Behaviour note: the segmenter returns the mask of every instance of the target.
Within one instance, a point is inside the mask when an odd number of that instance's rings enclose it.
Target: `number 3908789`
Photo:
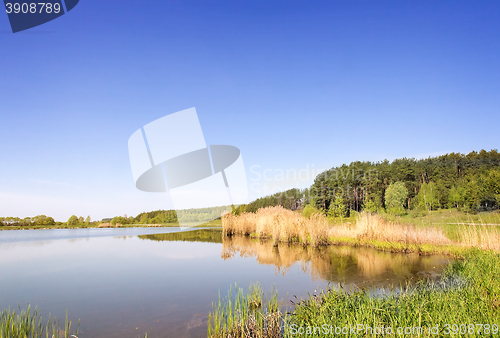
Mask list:
[[[13,13],[23,13],[25,14],[30,13],[34,14],[35,13],[59,13],[61,10],[61,5],[58,3],[53,4],[51,3],[6,3],[6,10],[8,14]]]

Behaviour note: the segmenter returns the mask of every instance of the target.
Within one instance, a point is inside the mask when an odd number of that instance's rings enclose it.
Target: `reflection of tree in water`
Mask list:
[[[421,256],[414,254],[399,254],[379,251],[368,248],[359,248],[344,246],[333,246],[315,247],[283,244],[275,247],[271,241],[264,241],[241,236],[235,236],[229,237],[223,236],[222,240],[223,246],[221,257],[225,259],[229,259],[236,255],[243,257],[255,257],[259,264],[274,265],[277,273],[286,274],[291,266],[299,264],[301,270],[312,275],[313,279],[320,279],[335,282],[345,282],[359,284],[374,282],[387,284],[400,281],[419,278],[423,275],[429,275],[426,271],[434,272],[448,262],[448,259],[438,256]]]
[[[214,230],[210,229],[205,229],[201,230],[193,230],[181,232],[159,234],[145,235],[141,235],[137,237],[144,240],[163,241],[175,241],[198,242],[222,243],[222,231],[217,229]]]

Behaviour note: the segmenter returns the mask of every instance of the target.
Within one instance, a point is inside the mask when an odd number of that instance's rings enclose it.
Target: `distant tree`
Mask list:
[[[258,209],[273,206],[281,206],[286,209],[292,210],[296,210],[301,208],[305,200],[307,200],[310,198],[308,190],[302,190],[294,188],[286,191],[281,192],[271,195],[259,198],[247,204],[245,208],[246,212],[256,212]]]
[[[32,219],[30,217],[26,217],[24,218],[20,221],[20,225],[24,226],[28,226],[32,225]]]
[[[86,220],[85,218],[85,222],[88,226],[90,224],[91,220],[90,214],[89,216],[87,216]]]
[[[117,224],[128,224],[127,218],[120,216],[115,216],[110,222],[113,226]]]
[[[68,219],[67,224],[69,226],[76,226],[78,224],[78,220],[77,216],[73,215]]]
[[[490,171],[483,179],[484,183],[482,200],[481,204],[488,210],[488,202],[491,208],[498,208],[500,201],[500,170],[496,169]]]
[[[140,224],[148,224],[150,223],[148,217],[149,216],[145,213],[141,215],[140,214],[139,223]]]
[[[231,214],[238,216],[246,212],[246,205],[241,205],[237,206],[231,205],[231,210],[232,208]]]
[[[439,208],[439,202],[437,190],[435,185],[432,181],[428,183],[423,183],[420,188],[420,190],[417,196],[418,203],[418,207],[422,209],[430,211]]]
[[[451,187],[451,188],[448,195],[448,207],[453,207],[457,208],[463,206],[465,202],[465,191],[464,187],[455,185]]]
[[[33,224],[39,226],[50,226],[55,224],[55,222],[53,218],[52,217],[48,217],[44,215],[37,215],[39,216],[35,216],[32,220]]]
[[[408,190],[403,182],[395,182],[390,184],[386,190],[385,194],[385,198],[386,206],[389,212],[395,213],[399,213],[404,212],[404,204],[407,199],[408,195]]]

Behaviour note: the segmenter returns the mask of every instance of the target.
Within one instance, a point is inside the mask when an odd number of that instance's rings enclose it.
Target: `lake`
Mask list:
[[[142,228],[0,231],[0,309],[20,306],[25,309],[27,304],[37,305],[44,319],[51,313],[64,321],[66,309],[75,329],[80,318],[80,338],[144,337],[145,332],[150,337],[206,337],[207,317],[219,295],[225,296],[230,286],[236,283],[245,289],[253,282],[259,282],[267,294],[274,285],[279,290],[278,295],[284,305],[295,295],[300,298],[332,283],[334,287],[341,283],[346,287],[367,287],[374,290],[424,278],[437,278],[450,259],[442,256],[425,256],[388,253],[366,248],[336,246],[313,248],[284,245],[274,247],[272,243],[243,237],[223,238],[219,229],[189,230],[169,227],[165,228]]]

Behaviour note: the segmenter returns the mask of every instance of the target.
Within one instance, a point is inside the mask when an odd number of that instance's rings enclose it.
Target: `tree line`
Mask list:
[[[425,159],[403,158],[392,161],[368,162],[358,161],[332,168],[319,174],[310,188],[302,190],[294,189],[261,198],[235,209],[234,213],[247,212],[254,212],[260,208],[279,205],[290,210],[294,210],[308,205],[308,211],[319,210],[333,217],[344,217],[355,211],[367,210],[373,212],[383,210],[395,213],[400,213],[407,209],[432,210],[447,208],[456,208],[469,212],[492,210],[498,209],[500,204],[500,153],[496,150],[487,151],[482,150],[478,152],[474,151],[467,154],[453,153]]]
[[[45,215],[37,215],[39,216],[22,218],[16,217],[0,217],[0,226],[52,226],[56,224],[53,218]]]
[[[445,208],[459,208],[466,211],[472,212],[497,209],[500,203],[500,155],[497,150],[482,151],[466,154],[454,153],[419,160],[404,158],[392,161],[372,162],[355,162],[330,169],[318,175],[310,189],[311,202],[314,206],[323,210],[329,210],[330,206],[338,198],[342,198],[348,211],[352,210],[359,211],[363,209],[411,209],[434,210]]]

